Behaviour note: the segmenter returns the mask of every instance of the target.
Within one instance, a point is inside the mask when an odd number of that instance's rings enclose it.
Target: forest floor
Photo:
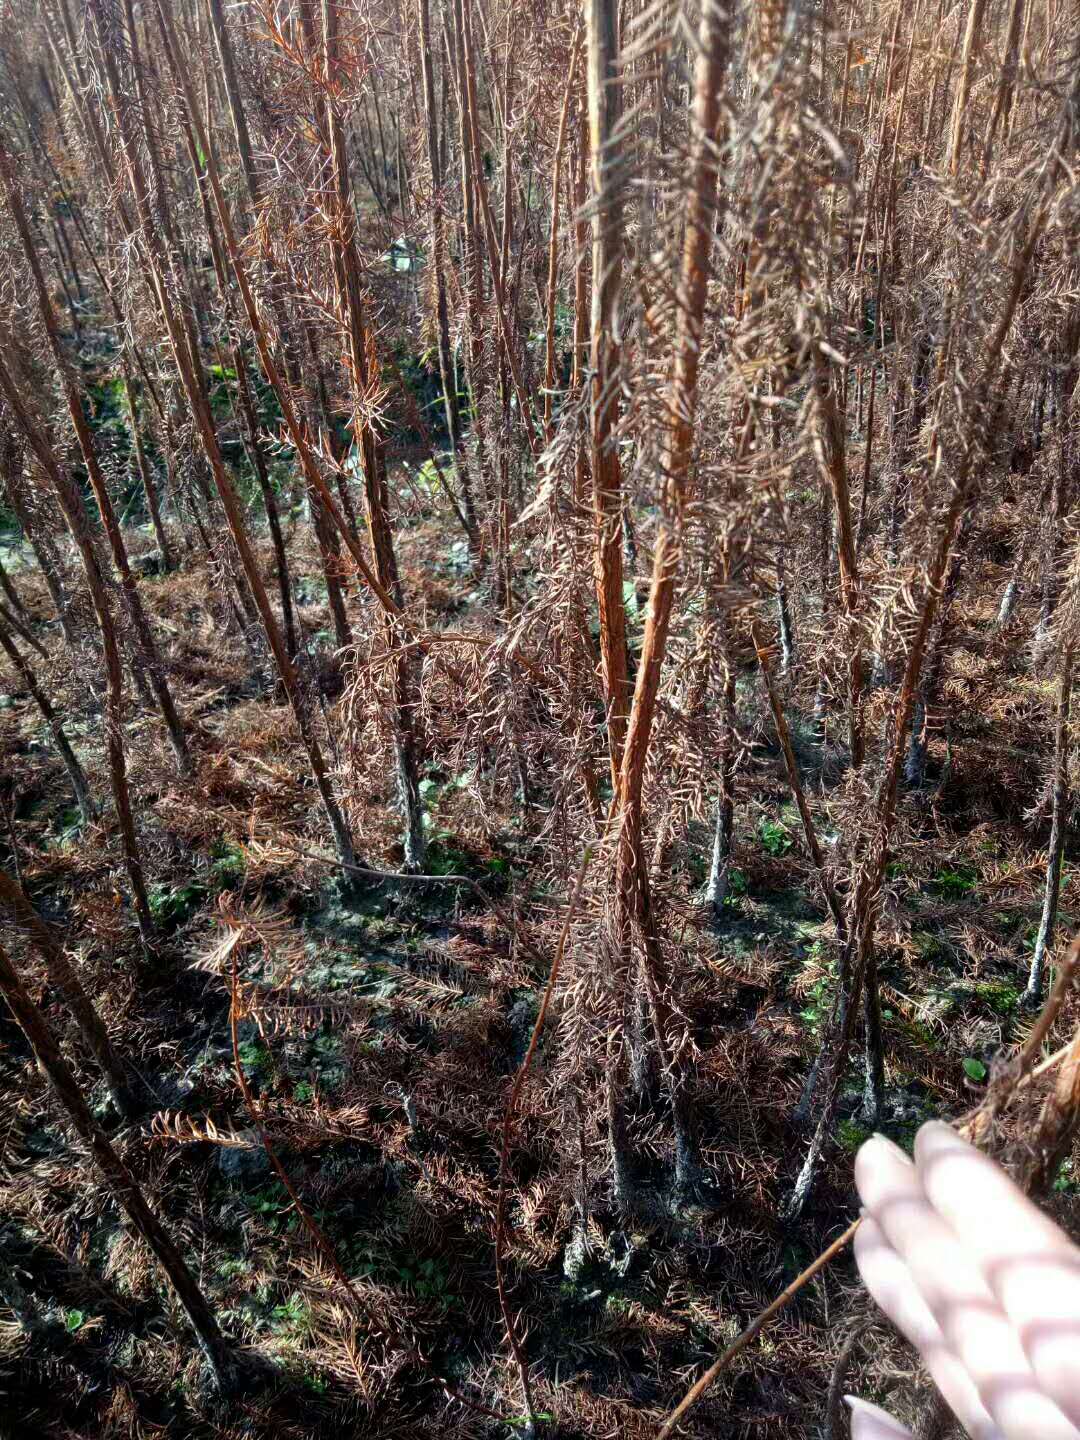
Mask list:
[[[474,878],[500,906],[497,911],[461,885],[342,888],[327,854],[295,726],[271,687],[254,685],[243,646],[227,632],[206,565],[188,556],[180,572],[142,580],[186,721],[197,731],[198,775],[184,783],[170,767],[155,718],[141,712],[126,731],[138,822],[160,944],[144,953],[111,881],[119,845],[109,823],[84,831],[32,700],[17,685],[0,692],[0,848],[43,914],[62,928],[119,1046],[148,1086],[146,1120],[121,1127],[99,1088],[97,1111],[187,1253],[228,1334],[274,1365],[276,1379],[227,1412],[202,1384],[195,1348],[174,1343],[184,1319],[79,1152],[10,1018],[0,1018],[0,1250],[35,1300],[35,1329],[0,1323],[0,1380],[10,1433],[74,1436],[297,1436],[521,1433],[521,1400],[507,1357],[492,1268],[499,1136],[509,1079],[523,1058],[545,974],[502,924],[506,908],[562,910],[566,896],[538,893],[530,871],[534,827],[483,793],[483,776],[430,766],[423,787],[431,825],[431,870]],[[574,1148],[562,1115],[536,1104],[524,1114],[512,1156],[510,1280],[541,1409],[561,1437],[648,1436],[696,1374],[855,1214],[850,1159],[864,1135],[854,1074],[839,1130],[839,1152],[807,1218],[787,1228],[777,1215],[804,1146],[790,1117],[832,1000],[828,935],[776,750],[761,726],[739,772],[737,873],[725,923],[715,928],[699,900],[710,839],[703,827],[671,838],[666,921],[680,924],[688,1012],[699,1053],[697,1120],[708,1182],[697,1204],[663,1208],[629,1233],[599,1208],[583,1245],[574,1225]],[[1008,714],[979,719],[979,686],[1011,665],[1008,646],[991,639],[990,617],[966,616],[958,632],[988,638],[951,654],[945,683],[953,720],[932,745],[929,788],[906,805],[885,898],[879,950],[888,1063],[887,1133],[905,1144],[926,1117],[959,1115],[977,1100],[994,1058],[1029,1022],[1018,1005],[1042,899],[1044,826],[1027,818],[1042,798],[1050,689],[1015,675]],[[820,1433],[830,1369],[847,1326],[865,1310],[846,1257],[811,1284],[688,1421],[688,1435],[806,1437]],[[73,669],[50,626],[50,660],[39,665],[98,795],[107,790],[99,709],[86,675]],[[274,1148],[369,1310],[357,1311],[319,1254],[269,1161],[237,1083],[230,1026],[232,964],[244,984],[237,1052]],[[436,616],[464,557],[422,513],[401,531],[406,582]],[[912,1359],[881,1327],[855,1355],[847,1387],[905,1411]],[[318,652],[309,673],[335,685],[319,559],[297,532],[290,544],[304,627]],[[440,1372],[517,1424],[489,1420],[445,1399],[429,1375],[406,1363],[370,1317],[385,1307]],[[363,817],[364,853],[395,867],[390,776]],[[635,1143],[660,1192],[669,1139],[657,1107],[634,1115]],[[829,752],[806,721],[798,726],[811,792],[829,784]],[[1080,870],[1066,860],[1063,931],[1080,916]],[[16,571],[24,601],[43,620],[49,609],[35,571]],[[480,586],[453,626],[487,633]],[[1074,1179],[1067,1165],[1054,1201],[1075,1231]],[[742,710],[754,711],[757,681],[750,670],[739,684]],[[150,548],[144,530],[129,531],[133,552]],[[546,803],[538,776],[536,829]]]

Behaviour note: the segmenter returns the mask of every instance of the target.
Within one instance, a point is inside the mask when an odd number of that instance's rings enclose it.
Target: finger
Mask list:
[[[986,1280],[972,1258],[961,1247],[952,1229],[936,1212],[923,1189],[918,1171],[905,1154],[884,1137],[875,1136],[861,1147],[856,1158],[855,1177],[865,1207],[909,1269],[914,1285],[943,1331],[949,1311],[959,1302],[975,1304],[992,1300]]]
[[[1005,1436],[1039,1436],[1041,1440],[1080,1440],[1080,1433],[1036,1381],[1014,1326],[996,1300],[978,1264],[934,1208],[922,1188],[918,1171],[903,1153],[882,1137],[875,1137],[861,1148],[856,1163],[856,1177],[866,1205],[905,1267],[940,1328],[946,1345],[969,1375],[988,1414]]]
[[[1080,1250],[1024,1196],[1000,1167],[965,1142],[947,1126],[933,1122],[921,1128],[915,1146],[917,1168],[923,1190],[978,1263],[991,1290],[1015,1326],[1035,1377],[1075,1425],[1080,1426]]]
[[[916,1288],[908,1268],[889,1244],[875,1220],[868,1215],[856,1233],[854,1244],[856,1261],[863,1280],[873,1299],[911,1343],[919,1350],[927,1369],[947,1403],[973,1440],[1002,1440],[1001,1433],[982,1404],[973,1381],[960,1361],[947,1347],[942,1332],[925,1301]]]
[[[845,1402],[851,1410],[851,1440],[912,1440],[911,1432],[878,1407],[853,1396],[845,1396]]]
[[[872,1216],[866,1215],[854,1238],[853,1250],[860,1274],[873,1299],[905,1337],[923,1353],[945,1345],[942,1333],[927,1304],[916,1288],[910,1273],[886,1238],[881,1228]]]

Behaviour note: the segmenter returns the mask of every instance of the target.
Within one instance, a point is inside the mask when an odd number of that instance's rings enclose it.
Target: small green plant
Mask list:
[[[73,850],[78,843],[83,831],[83,822],[81,814],[76,808],[70,808],[63,811],[56,821],[54,830],[44,838],[44,847],[60,852],[68,852]]]
[[[831,988],[828,977],[821,977],[810,990],[807,1004],[800,1013],[800,1017],[813,1033],[817,1033],[828,1011]]]
[[[258,1041],[251,1040],[242,1042],[238,1045],[238,1052],[241,1063],[248,1074],[261,1076],[270,1072],[273,1064],[271,1055],[266,1046]]]
[[[62,850],[73,844],[81,834],[83,826],[83,820],[81,812],[75,806],[62,811],[57,820],[56,825],[57,834],[54,842],[56,847]]]
[[[402,1285],[418,1298],[433,1300],[446,1304],[451,1303],[449,1269],[444,1262],[429,1258],[418,1262],[410,1259],[400,1261],[397,1270],[397,1278]]]
[[[198,882],[190,882],[184,885],[156,884],[149,888],[148,896],[151,916],[158,925],[166,929],[175,929],[186,923],[203,904],[207,896],[206,887]]]
[[[855,1153],[870,1136],[872,1132],[870,1128],[853,1119],[845,1119],[838,1124],[838,1142],[847,1153]]]
[[[308,1327],[311,1312],[299,1292],[294,1292],[287,1301],[274,1307],[272,1311],[272,1328],[276,1331],[295,1334],[303,1331]]]
[[[1072,1159],[1066,1159],[1063,1163],[1053,1185],[1053,1190],[1058,1193],[1075,1194],[1078,1189],[1077,1181],[1074,1176],[1074,1168]]]
[[[772,821],[762,819],[758,829],[758,833],[762,846],[769,855],[776,857],[780,857],[784,855],[791,849],[794,842],[789,830],[782,822]]]
[[[912,930],[910,938],[912,947],[920,958],[926,961],[932,961],[943,953],[943,948],[940,938],[925,930]]]
[[[209,889],[216,893],[233,888],[243,880],[246,868],[246,856],[241,846],[227,841],[216,841],[210,850],[211,862],[209,874]]]
[[[65,1328],[69,1333],[73,1333],[81,1328],[85,1321],[86,1317],[83,1311],[76,1309],[68,1309],[64,1315],[64,1322]]]
[[[305,1104],[311,1102],[315,1094],[314,1086],[309,1081],[300,1081],[294,1086],[293,1097],[298,1103]]]
[[[626,612],[628,624],[631,628],[640,627],[644,621],[644,614],[638,598],[637,587],[633,580],[624,580],[622,588],[624,605]]]
[[[941,869],[931,881],[931,887],[944,896],[958,896],[968,893],[974,889],[978,880],[978,875],[971,867],[961,865],[950,868],[946,867]]]
[[[321,1033],[314,1038],[311,1044],[310,1056],[312,1065],[317,1073],[318,1084],[324,1091],[333,1092],[343,1083],[345,1071],[342,1062],[342,1042],[339,1036],[327,1033]],[[309,1083],[308,1088],[308,1098],[313,1097],[314,1091]]]
[[[448,842],[454,838],[449,832],[439,831],[432,838],[432,842],[429,846],[425,863],[428,873],[441,876],[464,873],[468,868],[470,861],[465,853]]]
[[[342,1041],[339,1036],[327,1033],[321,1033],[315,1037],[312,1048],[316,1057],[320,1059],[335,1059],[340,1055]]]
[[[223,416],[230,413],[232,404],[230,392],[235,388],[236,372],[232,368],[214,364],[209,367],[212,380],[210,387],[210,402],[212,411],[215,416]]]
[[[806,995],[806,1003],[800,1013],[800,1017],[813,1033],[817,1034],[831,1009],[835,981],[836,963],[835,958],[826,965],[824,973],[819,975],[810,987]],[[823,961],[826,949],[819,939],[809,946],[806,956],[805,968],[811,969]]]
[[[1021,993],[1018,987],[1006,981],[989,981],[975,986],[975,994],[998,1015],[1004,1017],[1014,1013],[1020,1004]]]
[[[452,1291],[452,1278],[448,1264],[441,1259],[419,1259],[413,1254],[397,1252],[388,1255],[380,1245],[361,1239],[348,1246],[354,1272],[359,1276],[370,1277],[401,1287],[417,1298],[432,1301],[444,1308],[449,1308],[460,1304],[459,1297]]]
[[[744,872],[734,867],[728,871],[728,889],[724,899],[724,908],[735,910],[739,909],[740,899],[748,894],[748,883]]]
[[[245,1203],[253,1213],[271,1217],[278,1216],[284,1207],[289,1204],[288,1194],[280,1181],[275,1180],[246,1196]]]

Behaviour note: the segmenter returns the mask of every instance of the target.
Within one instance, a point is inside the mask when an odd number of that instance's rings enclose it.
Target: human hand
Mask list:
[[[1080,1440],[1080,1250],[1022,1194],[1001,1168],[940,1122],[923,1125],[916,1138],[914,1163],[889,1140],[877,1135],[860,1147],[854,1174],[865,1214],[853,1243],[861,1277],[875,1301],[919,1352],[934,1382],[972,1440]],[[910,1432],[877,1407],[848,1396],[852,1414],[852,1440],[910,1440]]]

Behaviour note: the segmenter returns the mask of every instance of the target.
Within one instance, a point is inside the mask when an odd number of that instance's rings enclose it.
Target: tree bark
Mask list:
[[[450,341],[449,318],[444,260],[442,169],[438,135],[428,0],[417,0],[420,35],[419,40],[424,102],[425,130],[432,187],[429,227],[429,243],[434,281],[438,350],[444,409],[457,488],[461,495],[467,531],[472,544],[477,540],[477,525],[470,477],[466,466],[460,463],[462,437],[456,378]]]
[[[708,886],[708,897],[715,926],[722,922],[729,891],[734,832],[736,732],[736,696],[735,673],[728,653],[726,617],[721,617],[721,648],[720,663],[723,674],[720,724],[719,761],[719,789],[712,856]]]
[[[146,455],[137,415],[131,373],[125,359],[122,368],[130,431],[138,469],[158,546],[161,553],[163,566],[168,572],[176,568],[176,560],[163,525],[159,498],[151,467]]]

